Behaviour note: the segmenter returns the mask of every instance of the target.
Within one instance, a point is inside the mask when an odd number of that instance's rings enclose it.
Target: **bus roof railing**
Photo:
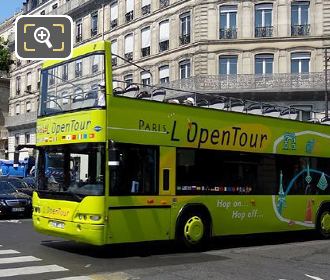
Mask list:
[[[313,104],[303,104],[303,109],[296,105],[282,105],[261,101],[244,99],[236,97],[224,96],[216,92],[212,93],[208,92],[193,92],[186,90],[169,88],[165,86],[155,86],[135,83],[131,83],[124,88],[120,87],[116,87],[113,91],[113,95],[117,96],[170,103],[175,104],[228,111],[240,112],[241,113],[295,120],[330,125],[330,118],[326,118],[325,112],[318,112],[313,110]],[[114,80],[114,81],[126,84],[126,81]]]

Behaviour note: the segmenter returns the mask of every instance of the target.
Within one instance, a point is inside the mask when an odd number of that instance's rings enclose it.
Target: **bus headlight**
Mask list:
[[[90,218],[92,221],[99,221],[101,218],[101,216],[99,215],[91,215]]]

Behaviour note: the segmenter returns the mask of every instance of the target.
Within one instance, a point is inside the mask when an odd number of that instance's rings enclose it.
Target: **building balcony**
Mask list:
[[[125,59],[129,61],[132,61],[133,59],[133,52],[128,52],[130,53],[125,53]]]
[[[72,14],[76,12],[80,9],[85,8],[88,4],[95,5],[94,0],[69,0],[71,1],[67,1],[61,5],[54,9],[47,14],[51,15],[55,15]]]
[[[150,54],[150,45],[149,47],[141,48],[141,56],[144,57],[151,55]]]
[[[221,28],[219,32],[219,38],[222,39],[236,39],[237,37],[237,28]]]
[[[310,35],[310,25],[308,24],[304,24],[306,25],[292,25],[291,28],[291,36],[306,36]]]
[[[113,19],[115,20],[110,21],[110,28],[113,29],[116,27],[117,27],[118,23],[118,19]]]
[[[150,14],[151,10],[151,5],[149,4],[144,6],[141,8],[141,12],[143,16],[144,15]]]
[[[27,126],[25,127],[33,126],[36,122],[37,114],[36,110],[35,112],[31,112],[24,114],[12,116],[9,116],[5,118],[5,127],[9,129],[14,128],[21,126]]]
[[[134,13],[135,12],[131,11],[125,14],[125,16],[126,23],[127,23],[133,20],[134,16]]]
[[[169,0],[160,0],[159,4],[159,8],[161,9],[166,7],[169,6],[170,2]]]
[[[255,27],[255,36],[256,38],[265,37],[272,37],[273,35],[273,26],[267,26],[263,27]]]
[[[289,73],[259,75],[249,74],[225,75],[203,75],[192,77],[186,79],[174,81],[169,84],[169,87],[180,89],[196,91],[208,91],[225,93],[226,92],[230,93],[235,92],[264,92],[267,94],[277,92],[304,92],[325,91],[325,78],[324,72],[314,72],[310,73],[293,74]],[[330,84],[330,76],[328,82]]]
[[[76,43],[78,43],[82,41],[82,34],[78,35],[76,37]]]
[[[190,34],[182,34],[184,35],[180,35],[179,39],[180,45],[182,45],[189,44],[190,42],[190,38],[191,38]]]
[[[96,29],[91,29],[91,37],[93,37],[97,35],[98,33],[97,27]]]
[[[159,52],[163,52],[169,49],[169,40],[165,40],[167,41],[163,41],[159,43]]]

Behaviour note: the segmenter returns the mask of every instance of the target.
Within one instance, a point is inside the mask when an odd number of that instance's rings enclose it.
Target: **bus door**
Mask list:
[[[130,144],[126,144],[116,143],[114,148],[109,147],[109,177],[108,218],[108,239],[109,243],[114,243],[133,242],[155,240],[165,240],[170,238],[171,195],[174,191],[174,181],[175,176],[174,172],[175,158],[175,148]]]

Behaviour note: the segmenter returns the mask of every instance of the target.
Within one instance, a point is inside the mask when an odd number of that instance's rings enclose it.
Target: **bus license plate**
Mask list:
[[[57,228],[64,229],[64,223],[63,222],[51,221],[50,220],[50,225],[53,227]]]
[[[24,207],[20,207],[18,208],[12,208],[12,212],[21,212],[25,211],[25,208]]]

